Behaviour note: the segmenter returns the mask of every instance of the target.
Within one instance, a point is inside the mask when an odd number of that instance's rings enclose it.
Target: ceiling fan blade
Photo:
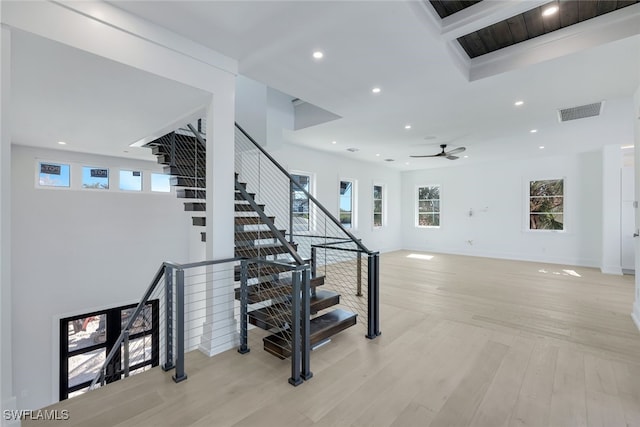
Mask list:
[[[438,155],[411,155],[408,157],[415,158],[419,158],[434,157],[438,157],[442,155],[440,154],[436,154]]]
[[[457,148],[456,148],[447,152],[447,156],[448,155],[458,154],[464,152],[466,149],[466,147],[459,147]]]
[[[447,155],[447,157],[446,158],[450,160],[454,160],[459,159],[459,157],[451,155]]]

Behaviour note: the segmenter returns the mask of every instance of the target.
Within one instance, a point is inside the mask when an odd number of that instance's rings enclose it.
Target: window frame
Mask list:
[[[39,158],[35,158],[36,165],[35,170],[35,188],[39,189],[50,190],[69,190],[73,188],[74,175],[73,166],[72,162],[62,161],[50,161],[45,159]],[[40,185],[41,164],[49,164],[59,166],[68,166],[69,170],[69,184],[66,186],[58,186]]]
[[[338,181],[338,219],[340,223],[345,229],[350,230],[356,230],[358,225],[357,218],[357,180],[351,178],[347,178],[341,177]],[[351,184],[351,198],[350,196],[351,212],[350,210],[351,219],[350,226],[346,226],[342,223],[341,214],[342,211],[341,206],[342,199],[341,188],[343,182],[347,182]]]
[[[533,233],[567,233],[568,229],[567,224],[568,215],[567,214],[567,180],[566,176],[550,175],[552,176],[546,175],[545,176],[525,177],[523,179],[523,231]],[[530,203],[531,197],[530,186],[532,182],[541,181],[562,181],[562,196],[554,196],[563,198],[562,208],[563,228],[561,229],[532,229],[530,222]]]
[[[377,230],[381,229],[387,226],[386,210],[386,185],[382,183],[378,183],[374,182],[372,186],[372,229]],[[379,200],[381,201],[380,205],[381,224],[376,226],[375,222],[375,218],[376,212],[375,208],[376,200]],[[380,186],[381,192],[381,199],[376,199],[375,196],[375,188]]]
[[[440,184],[423,184],[419,185],[416,185],[414,195],[415,206],[414,210],[415,220],[414,218],[416,228],[427,229],[438,229],[442,227],[442,190],[443,186]],[[421,200],[419,197],[421,188],[426,188],[429,187],[439,187],[439,195],[438,199],[439,209],[437,212],[438,217],[438,225],[420,225],[420,201],[434,200],[436,199],[425,199]],[[432,212],[430,213],[435,214],[436,212]]]
[[[308,216],[307,221],[308,226],[307,229],[298,229],[290,230],[290,233],[310,233],[314,232],[316,228],[315,219],[315,210],[310,198],[306,196],[308,206],[307,213]],[[309,180],[307,192],[313,197],[315,193],[315,174],[307,171],[297,170],[290,170],[289,173],[292,177],[295,176],[306,176]],[[297,187],[294,186],[293,189],[298,192],[301,190],[296,190]]]

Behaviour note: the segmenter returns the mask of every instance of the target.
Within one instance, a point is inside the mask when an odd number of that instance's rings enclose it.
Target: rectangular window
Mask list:
[[[310,187],[311,181],[310,176],[307,175],[291,174],[294,181],[292,199],[293,197],[293,227],[294,231],[310,231],[310,212],[309,208],[310,204],[309,198],[303,190],[310,194]]]
[[[142,191],[142,172],[138,171],[120,170],[120,174],[119,176],[120,180],[119,185],[120,190],[127,191]]]
[[[417,227],[440,227],[440,185],[433,185],[431,186],[424,186],[418,187],[417,194]]]
[[[66,164],[62,164],[39,162],[39,186],[60,187],[70,187],[70,165]]]
[[[170,192],[171,188],[170,181],[170,175],[163,174],[157,173],[152,173],[151,178],[151,192]]]
[[[564,179],[553,179],[551,180],[545,180],[529,181],[529,230],[564,230]]]
[[[339,217],[340,219],[340,223],[346,228],[353,228],[353,181],[340,181],[340,196],[339,205],[340,213]]]
[[[383,226],[383,186],[379,185],[373,185],[373,226],[378,228]]]
[[[84,166],[82,174],[82,188],[99,189],[109,189],[109,170],[104,168],[100,168],[88,167]]]

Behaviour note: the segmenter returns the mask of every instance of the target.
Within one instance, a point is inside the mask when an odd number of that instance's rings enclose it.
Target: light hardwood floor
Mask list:
[[[633,277],[603,275],[597,269],[436,254],[430,260],[407,258],[410,252],[402,251],[381,255],[381,336],[373,342],[364,338],[366,319],[311,354],[314,377],[297,388],[288,385],[290,362],[278,360],[261,349],[262,331],[250,331],[251,353],[242,356],[233,350],[209,359],[198,352],[190,353],[185,364],[189,380],[174,385],[169,374],[155,369],[49,408],[69,410],[70,420],[57,423],[66,426],[466,426],[640,426],[640,335],[630,316],[634,290]],[[50,424],[35,421],[22,423],[26,426]]]

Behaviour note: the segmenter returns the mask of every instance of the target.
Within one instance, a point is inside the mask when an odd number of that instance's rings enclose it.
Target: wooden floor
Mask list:
[[[364,338],[366,319],[360,319],[360,324],[338,335],[331,343],[311,353],[314,377],[295,389],[287,383],[290,365],[261,350],[261,331],[251,331],[251,352],[243,356],[232,350],[210,359],[198,352],[189,354],[186,366],[188,380],[174,385],[169,374],[156,369],[51,407],[68,410],[70,419],[57,424],[67,426],[332,426],[640,426],[640,335],[630,316],[633,300],[634,278],[605,275],[594,269],[435,254],[431,260],[408,258],[409,252],[401,251],[381,256],[381,336],[373,342]],[[47,425],[42,420],[22,425]]]

